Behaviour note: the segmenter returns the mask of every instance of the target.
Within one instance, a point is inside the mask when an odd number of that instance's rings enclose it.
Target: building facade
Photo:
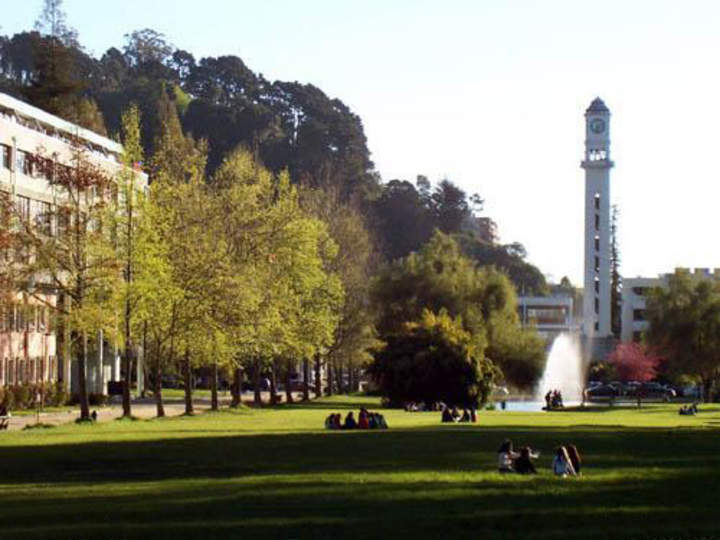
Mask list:
[[[116,142],[4,94],[0,93],[0,190],[8,196],[20,218],[31,220],[46,226],[48,234],[56,234],[58,223],[54,223],[54,206],[62,204],[61,196],[45,175],[56,167],[65,166],[71,162],[73,139],[80,142],[87,151],[87,158],[114,177],[122,168],[122,146]],[[57,299],[54,290],[38,288],[33,296],[16,293],[0,319],[0,385],[63,382],[67,390],[72,390],[72,371],[77,368],[72,365],[68,348],[60,345],[52,314]],[[89,392],[104,392],[107,380],[118,379],[120,374],[117,355],[110,351],[101,336],[97,336],[88,368]],[[147,175],[140,174],[141,188],[147,188]],[[52,167],[37,167],[38,161],[51,162]]]
[[[647,295],[650,289],[659,287],[663,288],[667,287],[670,274],[664,274],[654,278],[645,277],[623,278],[621,322],[621,341],[626,342],[641,341],[643,333],[648,329],[648,323],[645,315]],[[707,279],[720,280],[720,268],[711,269],[705,268],[690,269],[686,268],[677,268],[676,272],[684,272],[698,280]]]

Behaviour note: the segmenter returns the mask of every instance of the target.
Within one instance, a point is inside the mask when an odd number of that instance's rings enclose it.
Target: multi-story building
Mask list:
[[[638,341],[642,338],[642,333],[648,329],[648,323],[645,316],[647,294],[650,289],[658,287],[666,288],[671,274],[664,274],[654,278],[643,277],[623,278],[622,306],[621,319],[621,340],[625,342]],[[677,268],[676,272],[684,272],[696,279],[709,279],[720,280],[720,269],[696,268],[697,269]]]
[[[45,176],[53,167],[37,167],[38,159],[51,160],[54,166],[68,166],[72,155],[72,140],[80,141],[87,150],[87,157],[113,177],[122,169],[122,146],[118,143],[9,96],[0,92],[0,190],[8,194],[21,218],[43,223],[49,234],[56,234],[58,224],[53,222],[55,214],[52,207],[61,203],[61,194]],[[39,289],[32,295],[14,294],[14,302],[5,308],[0,321],[0,385],[62,381],[67,389],[71,389],[73,367],[67,347],[60,346],[51,311],[57,300],[53,289]],[[88,379],[90,392],[105,392],[107,380],[119,380],[119,365],[117,354],[112,354],[100,335],[93,346],[93,356],[88,363]],[[142,187],[147,188],[147,175],[139,174]]]

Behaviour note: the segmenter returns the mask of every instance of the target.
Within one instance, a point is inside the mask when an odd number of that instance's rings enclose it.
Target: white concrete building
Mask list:
[[[657,287],[667,287],[668,279],[671,274],[664,274],[654,278],[645,277],[623,278],[621,325],[621,341],[626,342],[639,341],[642,337],[642,333],[647,330],[648,326],[645,315],[647,294],[650,289]],[[720,268],[713,269],[703,268],[690,269],[686,268],[678,268],[675,272],[685,272],[697,279],[709,279],[720,280]]]
[[[535,328],[539,334],[546,338],[554,337],[560,333],[574,330],[573,311],[573,298],[568,296],[527,297],[522,296],[518,298],[518,309],[522,325]]]
[[[62,205],[62,197],[45,176],[58,167],[68,165],[72,154],[71,139],[79,139],[88,151],[88,158],[114,176],[122,167],[122,145],[0,92],[0,191],[7,193],[23,219],[32,219],[46,224],[48,234],[56,234],[58,223],[52,223],[57,213],[51,210],[58,205]],[[62,381],[70,390],[73,370],[68,353],[59,341],[49,308],[31,298],[18,294],[16,302],[8,308],[0,319],[0,386],[19,384]],[[88,383],[90,392],[105,392],[107,380],[120,380],[118,356],[103,345],[102,335],[97,337],[92,357],[88,363]],[[55,305],[55,292],[46,288],[43,293],[46,304]],[[141,188],[147,188],[147,175],[141,174]],[[46,166],[36,166],[41,158]]]
[[[596,98],[585,112],[585,155],[581,165],[585,172],[584,292],[582,334],[588,338],[607,338],[611,335],[610,270],[610,170],[613,166],[610,156],[610,144],[609,129],[610,111],[600,98]]]

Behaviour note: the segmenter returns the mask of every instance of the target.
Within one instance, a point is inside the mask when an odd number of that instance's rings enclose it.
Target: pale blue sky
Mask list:
[[[582,263],[582,217],[583,175],[579,165],[582,156],[584,108],[599,94],[611,109],[612,156],[617,165],[612,174],[612,198],[621,207],[620,238],[624,276],[669,272],[676,266],[720,266],[716,235],[719,228],[720,173],[716,162],[720,152],[720,1],[458,0],[435,1],[245,0],[64,0],[69,23],[79,30],[81,44],[96,54],[124,43],[123,34],[146,26],[165,33],[169,41],[197,56],[235,54],[268,78],[311,82],[351,106],[363,119],[375,163],[383,178],[413,178],[420,172],[435,180],[446,175],[470,192],[478,192],[487,199],[487,213],[498,221],[503,241],[520,241],[527,246],[531,261],[558,280],[564,274],[580,283]],[[26,0],[1,13],[0,30],[7,34],[32,27],[43,0]]]

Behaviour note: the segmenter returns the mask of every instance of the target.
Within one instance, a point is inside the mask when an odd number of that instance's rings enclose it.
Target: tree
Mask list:
[[[63,0],[45,0],[44,6],[42,11],[35,23],[35,30],[42,34],[53,37],[58,40],[66,47],[79,47],[77,31],[73,28],[68,26],[66,22],[66,15],[62,8]]]
[[[58,203],[54,206],[49,205],[40,213],[32,217],[22,198],[17,200],[14,209],[19,235],[20,250],[16,255],[23,271],[19,282],[26,292],[55,311],[70,340],[70,352],[77,359],[78,386],[82,420],[90,420],[86,381],[86,366],[88,350],[88,337],[102,330],[108,335],[115,333],[115,323],[112,294],[118,285],[119,270],[109,228],[104,223],[113,183],[111,176],[91,160],[84,145],[78,139],[72,138],[68,164],[56,164],[52,160],[39,155],[33,163],[56,191]],[[48,290],[54,291],[59,301],[51,302],[43,293]]]
[[[372,238],[358,209],[351,203],[343,202],[337,188],[330,186],[324,189],[302,189],[301,196],[303,206],[315,216],[327,224],[329,234],[338,245],[338,253],[330,265],[330,270],[339,276],[345,293],[341,316],[337,325],[332,342],[325,355],[336,380],[328,382],[329,389],[336,385],[339,392],[346,390],[344,380],[347,373],[348,386],[353,390],[357,388],[359,368],[366,366],[372,359],[371,353],[381,345],[374,325],[376,312],[367,301],[370,291],[371,278],[376,256]]]
[[[477,349],[477,342],[465,328],[459,318],[453,319],[444,309],[437,314],[425,309],[418,321],[406,323],[398,331],[386,336],[387,344],[376,356],[375,361],[368,370],[383,394],[396,406],[411,401],[431,404],[440,401],[453,405],[476,407],[488,392],[489,382],[493,377],[492,365],[486,361],[482,352]]]
[[[656,377],[658,373],[658,368],[661,361],[661,357],[655,354],[644,345],[639,343],[619,343],[608,357],[608,361],[614,365],[617,375],[622,381],[632,381],[645,382],[650,381]]]
[[[329,266],[336,253],[336,246],[328,234],[325,224],[304,212],[299,203],[298,195],[287,174],[274,175],[259,165],[248,151],[238,150],[228,157],[212,179],[221,201],[229,258],[238,287],[243,292],[230,307],[224,318],[233,323],[232,334],[239,357],[245,359],[246,366],[255,378],[256,402],[260,402],[259,385],[261,373],[268,368],[273,380],[275,368],[288,359],[311,357],[331,342],[342,300],[342,286]]]
[[[511,364],[518,362],[526,365],[537,361],[539,340],[531,339],[520,332],[515,293],[508,279],[501,273],[491,268],[477,268],[472,261],[462,254],[459,245],[449,236],[437,231],[428,243],[418,252],[388,265],[378,276],[373,291],[373,296],[380,314],[378,325],[380,339],[385,341],[402,329],[405,322],[417,322],[425,309],[437,313],[444,308],[450,317],[459,317],[463,327],[474,341],[474,353],[479,359],[484,358],[493,368],[484,371],[489,374],[500,374],[489,353],[492,349],[509,373],[519,373],[521,369]],[[513,339],[522,339],[517,346],[512,343]]]
[[[711,401],[715,381],[720,373],[720,284],[709,280],[696,280],[685,271],[679,271],[668,277],[667,288],[657,288],[650,291],[647,300],[646,318],[649,322],[649,328],[646,334],[647,342],[662,354],[666,361],[665,367],[670,373],[690,375],[696,378],[703,384],[705,401]]]

